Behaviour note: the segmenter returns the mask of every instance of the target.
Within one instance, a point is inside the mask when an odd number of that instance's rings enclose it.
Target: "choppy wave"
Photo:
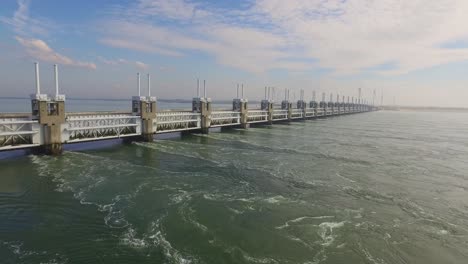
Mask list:
[[[345,223],[345,221],[341,221],[343,222],[323,222],[319,224],[319,228],[318,233],[323,241],[321,245],[325,246],[329,246],[334,242],[336,237],[337,237],[336,233],[333,231],[336,229],[343,227]]]
[[[320,219],[328,219],[336,217],[334,216],[330,216],[326,215],[328,216],[304,216],[293,219],[286,221],[283,225],[275,227],[277,229],[283,229],[289,227],[291,223],[298,223],[304,221],[302,220],[313,219],[313,220]]]
[[[24,243],[17,241],[8,241],[10,242],[0,240],[0,245],[6,247],[14,256],[15,260],[10,260],[14,263],[33,262],[40,260],[41,263],[60,264],[64,264],[69,263],[68,258],[58,253],[54,253],[46,251],[38,251],[25,249]],[[4,256],[2,261],[8,261]]]
[[[130,247],[137,249],[139,249],[151,247],[160,248],[164,254],[169,263],[180,264],[185,264],[194,263],[196,259],[192,256],[186,256],[173,247],[170,242],[166,239],[165,235],[161,227],[161,221],[165,218],[163,217],[150,223],[147,232],[139,236],[137,232],[133,227],[129,227],[123,235],[121,239],[121,243]]]

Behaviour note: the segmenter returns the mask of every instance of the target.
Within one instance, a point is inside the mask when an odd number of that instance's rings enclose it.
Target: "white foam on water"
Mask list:
[[[146,248],[148,245],[144,239],[137,238],[137,232],[130,226],[127,230],[123,235],[123,238],[121,239],[121,243],[131,247],[134,248]]]
[[[239,215],[244,213],[244,211],[238,210],[231,207],[227,207],[228,209],[229,210],[235,214]]]
[[[297,242],[310,249],[313,250],[313,247],[306,242],[299,238],[291,235],[287,235],[286,237],[291,240]]]
[[[386,264],[386,262],[382,259],[373,257],[367,249],[362,249],[363,252],[367,260],[374,264]]]
[[[208,231],[208,227],[202,224],[196,220],[195,215],[195,210],[187,205],[185,202],[183,205],[178,208],[178,211],[181,216],[183,220],[191,224],[203,232],[207,232]]]
[[[152,244],[161,247],[165,256],[170,260],[178,264],[188,264],[194,262],[187,257],[182,256],[182,255],[179,251],[172,247],[171,243],[166,239],[163,233],[160,228],[160,223],[164,217],[152,222],[150,228],[150,233],[151,233],[148,237]]]
[[[338,244],[336,248],[339,248],[340,249],[345,247],[346,245],[346,243],[343,243],[339,245]]]
[[[319,228],[317,232],[320,237],[322,238],[323,242],[321,245],[327,247],[331,245],[334,241],[337,236],[334,232],[334,229],[340,228],[344,226],[345,222],[346,221],[341,221],[343,222],[323,222],[318,225]]]
[[[212,193],[205,193],[201,196],[206,200],[213,201],[232,201],[234,200],[231,196],[230,194]]]
[[[171,244],[165,237],[163,232],[160,227],[161,222],[165,216],[164,216],[152,222],[151,222],[147,233],[144,233],[140,236],[138,236],[137,232],[132,226],[128,227],[126,232],[123,235],[120,241],[122,244],[135,249],[143,249],[153,247],[157,247],[161,249],[163,254],[167,259],[169,263],[184,264],[189,264],[193,262],[193,258],[191,256],[187,257],[183,256],[179,251],[174,248]]]
[[[285,198],[283,196],[279,195],[277,196],[275,196],[264,199],[265,202],[272,204],[279,204],[280,202],[285,200]]]
[[[1,241],[0,239],[0,244],[3,244],[5,246],[16,256],[23,262],[31,262],[27,260],[30,257],[43,257],[50,258],[47,262],[42,262],[40,263],[60,264],[64,264],[68,263],[68,258],[67,258],[60,254],[56,253],[55,254],[47,252],[48,251],[41,251],[25,250],[22,242],[13,241],[9,242]],[[48,256],[51,255],[52,254],[52,256]]]
[[[184,190],[179,189],[178,192],[179,193],[173,194],[169,196],[171,201],[172,201],[172,205],[177,204],[179,204],[183,202],[186,202],[192,199],[192,195],[188,192]]]
[[[248,203],[254,202],[256,199],[254,198],[239,198],[235,199],[235,200]]]
[[[242,255],[244,259],[252,263],[268,264],[271,263],[280,263],[274,259],[270,258],[258,258],[247,255],[245,252],[242,252]]]
[[[300,217],[286,221],[283,225],[275,227],[277,229],[283,229],[289,227],[291,223],[297,223],[302,221],[306,219],[328,219],[336,217],[334,216],[303,216],[301,217]]]
[[[339,173],[337,171],[336,176],[337,176],[349,182],[353,183],[357,182],[353,180],[343,176]]]
[[[177,142],[177,145],[171,145],[170,141],[161,141],[156,147],[156,143],[140,143],[138,142],[132,143],[138,146],[155,150],[169,154],[195,159],[206,161],[209,164],[214,164],[221,167],[226,166],[226,162],[216,160],[216,155],[209,155],[209,157],[205,157],[205,156],[197,152],[203,145],[199,144],[195,147],[193,146],[196,144]],[[184,143],[185,145],[190,144],[190,148],[184,148]]]
[[[437,234],[442,235],[446,235],[450,233],[446,230],[438,230]]]

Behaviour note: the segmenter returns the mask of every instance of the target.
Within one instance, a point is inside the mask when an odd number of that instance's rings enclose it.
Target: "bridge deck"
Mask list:
[[[210,128],[239,126],[243,123],[248,124],[262,124],[309,119],[320,117],[332,116],[363,112],[367,110],[349,108],[345,109],[315,108],[295,109],[275,109],[271,111],[258,109],[249,109],[244,112],[229,110],[212,110],[209,115],[204,117],[201,112],[195,112],[184,110],[172,110],[158,111],[151,121],[153,134],[157,134],[190,131],[196,131],[202,129],[202,120],[208,118]],[[144,124],[142,116],[127,111],[104,111],[100,112],[71,112],[65,113],[65,123],[59,124],[60,134],[60,140],[63,144],[129,137],[136,137],[142,134]],[[44,131],[48,125],[39,124],[38,120],[30,114],[20,113],[6,113],[0,115],[0,151],[24,148],[30,148],[45,145],[47,140]]]

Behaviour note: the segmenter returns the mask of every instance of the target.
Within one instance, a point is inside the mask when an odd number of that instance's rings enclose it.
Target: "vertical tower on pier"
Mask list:
[[[312,94],[312,99],[309,104],[309,107],[313,109],[314,111],[314,116],[317,116],[317,110],[318,104],[316,100],[316,91],[314,90]]]
[[[233,111],[238,112],[240,112],[240,119],[241,127],[243,128],[247,128],[249,127],[248,120],[248,100],[244,98],[244,88],[242,83],[241,88],[241,96],[239,96],[239,83],[237,86],[237,95],[236,99],[233,100]]]
[[[307,104],[304,99],[304,90],[300,90],[300,97],[298,101],[297,102],[297,108],[300,109],[305,109],[307,108]]]
[[[324,93],[322,93],[322,100],[321,100],[319,105],[322,110],[322,115],[326,115],[327,109],[327,104],[325,100],[326,94]]]
[[[211,113],[212,111],[211,98],[207,98],[206,81],[205,79],[203,82],[203,97],[201,97],[200,92],[200,84],[198,78],[197,80],[197,97],[193,98],[192,103],[192,112],[196,112],[201,114],[201,127],[202,133],[206,133],[205,134],[209,133],[209,128],[211,124]]]
[[[360,87],[358,90],[358,100],[357,102],[358,112],[361,112],[362,110],[362,102],[361,93],[362,91]]]
[[[271,87],[265,87],[265,94],[264,98],[261,102],[261,110],[266,111],[267,111],[268,119],[268,123],[271,124],[272,124],[273,120],[273,113],[274,101],[271,96]]]
[[[315,96],[315,91],[316,90],[312,91],[312,101],[309,102],[309,107],[316,110],[314,111],[317,112],[317,109],[318,105],[317,100]],[[315,114],[317,114],[316,112]]]
[[[305,100],[304,99],[304,91],[302,88],[300,91],[300,97],[298,101],[297,102],[297,109],[302,109],[302,115],[303,119],[306,119],[307,104]]]
[[[346,106],[346,109],[349,114],[351,112],[350,105],[350,98],[351,97],[347,96],[347,102],[345,106]]]
[[[147,76],[148,96],[141,96],[140,73],[137,73],[137,88],[138,96],[132,96],[132,113],[135,115],[140,115],[142,122],[142,140],[149,142],[153,141],[153,136],[157,129],[154,125],[154,121],[157,116],[157,98],[151,95],[151,78],[149,73]]]
[[[330,93],[330,99],[327,106],[327,109],[331,109],[331,115],[335,114],[334,113],[334,106],[333,99],[333,95],[334,94]]]
[[[65,95],[59,94],[58,77],[58,69],[57,65],[54,65],[55,94],[54,98],[50,98],[47,94],[42,94],[40,88],[40,80],[39,65],[36,61],[35,66],[36,93],[31,95],[32,115],[33,118],[39,121],[43,128],[44,136],[44,153],[51,155],[59,155],[62,151],[62,126],[65,122]]]
[[[340,105],[341,109],[342,112],[345,113],[345,96],[342,96],[342,100]]]
[[[338,114],[339,114],[341,109],[340,108],[339,98],[339,94],[337,94],[336,100],[334,104],[335,109],[337,113]]]
[[[287,115],[289,122],[292,118],[292,104],[289,100],[290,91],[289,89],[285,89],[285,99],[282,101],[281,105],[281,109],[283,110],[287,110]]]

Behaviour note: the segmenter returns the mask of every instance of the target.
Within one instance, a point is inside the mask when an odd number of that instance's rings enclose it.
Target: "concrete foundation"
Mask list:
[[[262,100],[261,103],[261,110],[266,111],[267,111],[268,119],[268,124],[271,125],[273,124],[273,101],[267,100]]]
[[[201,121],[201,131],[203,134],[207,134],[209,133],[209,129],[211,125],[211,114],[212,110],[211,99],[207,98],[200,98]]]
[[[240,119],[241,127],[245,129],[249,128],[248,119],[248,101],[245,99],[234,99],[233,104],[233,111],[239,111],[240,113]]]

